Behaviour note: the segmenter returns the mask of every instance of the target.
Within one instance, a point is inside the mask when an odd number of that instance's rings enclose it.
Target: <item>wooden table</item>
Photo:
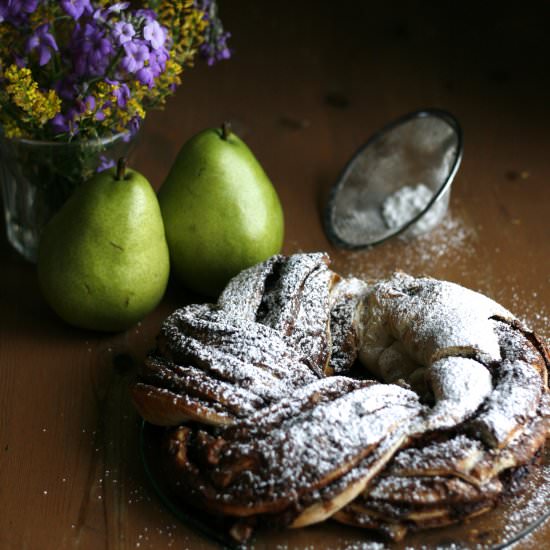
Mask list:
[[[228,119],[254,150],[278,189],[286,216],[285,252],[326,250],[333,255],[335,270],[362,276],[382,276],[397,268],[449,279],[483,291],[529,321],[543,335],[550,338],[550,154],[550,90],[548,12],[536,4],[507,8],[500,2],[498,9],[433,6],[419,11],[416,3],[322,2],[222,2],[222,15],[233,36],[234,59],[213,68],[199,67],[184,75],[184,84],[165,111],[149,115],[134,163],[158,188],[182,143],[196,131]],[[121,334],[100,334],[70,328],[54,316],[40,296],[34,268],[16,255],[2,236],[0,248],[0,547],[17,549],[106,548],[212,548],[217,547],[176,520],[160,503],[145,477],[139,454],[138,435],[140,423],[129,399],[127,387],[135,368],[150,348],[163,318],[177,306],[198,299],[173,281],[162,304],[137,326]],[[393,242],[368,252],[345,253],[331,247],[323,231],[320,214],[328,191],[351,154],[369,135],[397,116],[426,105],[448,109],[459,118],[465,133],[465,158],[454,184],[450,217],[431,236],[409,243]],[[518,547],[541,548],[550,545],[550,526],[548,522]]]

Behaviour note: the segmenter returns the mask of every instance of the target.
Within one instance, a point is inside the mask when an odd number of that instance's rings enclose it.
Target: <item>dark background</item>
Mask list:
[[[305,207],[308,215],[320,212],[330,188],[348,158],[372,133],[401,114],[424,107],[437,107],[449,110],[458,117],[464,129],[466,151],[459,184],[466,186],[485,185],[479,169],[498,177],[513,179],[526,169],[518,150],[528,147],[542,160],[550,144],[549,129],[550,115],[550,11],[549,2],[451,2],[287,1],[221,0],[220,11],[226,28],[232,32],[233,59],[210,68],[200,64],[183,76],[183,85],[162,113],[153,112],[147,120],[137,163],[156,186],[161,183],[182,143],[197,131],[228,119],[256,153],[281,195],[287,218],[299,218]],[[289,229],[288,238],[310,249],[315,243]],[[468,169],[477,164],[476,175]]]

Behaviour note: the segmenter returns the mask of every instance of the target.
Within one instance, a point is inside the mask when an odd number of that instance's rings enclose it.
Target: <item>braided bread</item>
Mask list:
[[[550,431],[550,402],[547,375],[550,358],[544,343],[504,308],[484,296],[455,284],[397,273],[389,279],[370,284],[354,279],[343,279],[330,270],[327,254],[276,256],[239,274],[229,283],[216,304],[190,305],[176,311],[163,323],[156,350],[149,355],[132,390],[134,403],[145,421],[167,427],[159,454],[181,500],[212,515],[234,518],[231,534],[241,542],[258,526],[300,527],[331,519],[376,531],[398,541],[410,530],[443,526],[483,513],[495,506],[506,490],[511,471],[532,464]]]

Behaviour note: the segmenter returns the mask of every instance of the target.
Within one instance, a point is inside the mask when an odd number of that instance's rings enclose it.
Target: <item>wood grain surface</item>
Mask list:
[[[550,337],[550,130],[549,11],[547,3],[465,5],[461,3],[278,1],[220,1],[225,26],[232,31],[233,59],[212,68],[199,66],[183,75],[183,85],[164,111],[148,116],[133,163],[158,189],[182,143],[199,130],[228,119],[256,153],[280,194],[286,217],[285,252],[326,250],[334,256],[334,269],[364,277],[379,277],[397,268],[451,280],[482,291],[523,317],[546,338]],[[179,305],[200,300],[173,281],[162,304],[142,322],[123,334],[100,334],[70,328],[53,315],[40,295],[34,268],[10,249],[2,232],[0,239],[0,549],[118,548],[214,548],[218,546],[175,519],[161,504],[145,477],[139,454],[139,422],[126,389],[137,365],[152,346],[163,318]],[[409,243],[389,243],[370,251],[348,253],[332,248],[322,230],[321,215],[328,191],[351,154],[377,129],[402,114],[423,107],[439,107],[451,111],[461,121],[465,136],[464,161],[454,183],[449,218],[431,235]],[[550,526],[548,522],[516,548],[549,548]],[[318,548],[306,534],[292,540],[291,548]],[[254,548],[281,548],[265,537]],[[359,531],[356,540],[369,540]]]

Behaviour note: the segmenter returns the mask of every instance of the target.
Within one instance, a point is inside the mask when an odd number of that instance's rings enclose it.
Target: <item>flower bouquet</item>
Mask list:
[[[182,72],[193,65],[198,54],[210,64],[230,56],[227,40],[230,34],[223,30],[215,0],[152,0],[136,3],[99,0],[0,0],[0,176],[2,180],[9,241],[21,252],[32,260],[42,226],[63,203],[77,185],[89,178],[95,170],[113,166],[115,157],[124,154],[149,110],[162,107],[181,82]]]

